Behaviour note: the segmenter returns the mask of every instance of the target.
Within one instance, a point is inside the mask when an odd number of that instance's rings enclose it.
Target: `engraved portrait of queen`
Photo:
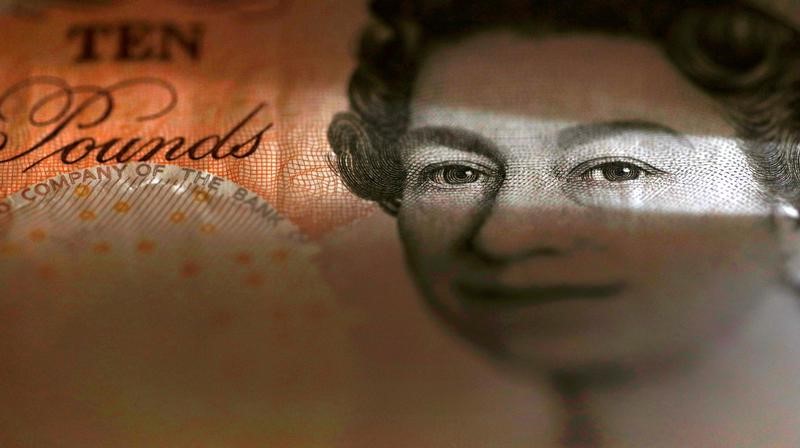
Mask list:
[[[328,133],[340,177],[350,190],[394,215],[411,277],[437,320],[500,367],[517,375],[546,376],[561,395],[569,416],[565,446],[800,446],[800,326],[792,265],[797,255],[797,210],[800,200],[800,33],[791,25],[746,2],[736,1],[430,1],[372,1],[371,22],[363,34],[348,91],[351,109],[335,116]]]

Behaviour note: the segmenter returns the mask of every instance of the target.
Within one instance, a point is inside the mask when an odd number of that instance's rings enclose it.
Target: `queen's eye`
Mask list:
[[[439,166],[430,170],[427,177],[430,181],[443,186],[456,186],[474,183],[479,181],[485,175],[482,171],[476,168],[470,166],[457,164],[448,164],[450,165]]]
[[[664,172],[644,162],[628,158],[617,160],[600,159],[586,162],[577,167],[572,171],[577,171],[581,178],[586,181],[604,181],[616,183],[622,183],[636,180],[642,177],[663,174]]]
[[[631,163],[625,162],[607,162],[592,169],[590,173],[591,175],[598,171],[608,182],[622,182],[636,180],[642,175],[647,173],[641,168]]]
[[[403,188],[403,194],[408,196],[421,195],[431,198],[443,195],[457,194],[461,201],[471,196],[477,198],[488,193],[503,181],[504,165],[502,161],[477,151],[455,148],[444,145],[429,144],[415,147],[411,146],[406,147],[407,158],[403,160],[405,173]]]
[[[563,187],[566,194],[578,203],[583,205],[599,207],[628,208],[635,208],[640,207],[658,195],[672,181],[668,173],[640,160],[628,157],[600,157],[582,162],[570,170],[567,176]]]

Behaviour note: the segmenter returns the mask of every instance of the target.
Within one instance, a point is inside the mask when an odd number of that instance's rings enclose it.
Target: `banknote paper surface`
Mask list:
[[[0,359],[0,446],[17,447],[407,447],[800,447],[800,320],[796,300],[800,270],[800,3],[788,1],[424,1],[172,0],[12,1],[0,2]]]

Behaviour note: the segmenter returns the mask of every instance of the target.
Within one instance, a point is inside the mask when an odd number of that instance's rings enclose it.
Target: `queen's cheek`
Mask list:
[[[411,204],[404,204],[398,217],[398,224],[409,255],[426,259],[437,258],[446,252],[446,248],[454,238],[454,231],[452,219],[456,216],[446,209],[421,202],[416,202]]]

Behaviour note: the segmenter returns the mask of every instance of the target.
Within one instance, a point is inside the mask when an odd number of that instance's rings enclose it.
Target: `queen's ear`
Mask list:
[[[785,261],[785,268],[784,273],[788,281],[794,286],[800,287],[800,212],[797,207],[785,201],[779,201],[773,205],[772,215],[776,232],[778,236],[780,245]]]
[[[328,130],[328,140],[335,155],[332,166],[348,189],[361,198],[377,202],[388,213],[395,215],[399,209],[402,192],[403,170],[393,145],[380,141],[358,115],[352,112],[343,112],[335,116]]]

